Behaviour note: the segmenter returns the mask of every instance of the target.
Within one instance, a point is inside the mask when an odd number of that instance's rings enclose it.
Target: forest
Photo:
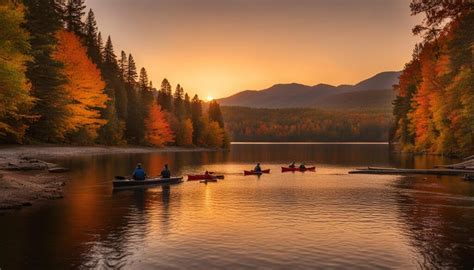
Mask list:
[[[406,65],[400,78],[400,82],[396,87],[397,95],[394,105],[395,127],[391,140],[397,143],[403,151],[408,152],[463,156],[474,154],[474,7],[474,3],[470,1],[414,1],[410,4],[412,14],[425,14],[425,18],[421,24],[414,27],[413,32],[423,37],[423,41],[414,48],[412,60]]]
[[[333,111],[305,108],[273,109],[262,109],[242,107],[232,107],[222,106],[222,113],[226,122],[226,128],[231,135],[234,141],[315,141],[326,142],[330,141],[347,142],[352,141],[365,142],[369,141],[378,142],[386,142],[389,137],[389,130],[392,124],[392,117],[389,111]]]
[[[91,144],[114,145],[150,145],[157,146],[172,145],[183,146],[226,147],[229,142],[219,104],[215,101],[205,105],[196,94],[192,99],[179,84],[174,87],[164,78],[159,88],[155,88],[144,67],[138,70],[132,54],[121,51],[117,57],[110,35],[104,41],[92,10],[87,11],[83,0],[60,1],[56,0],[0,0],[0,143],[45,143],[87,145]]]

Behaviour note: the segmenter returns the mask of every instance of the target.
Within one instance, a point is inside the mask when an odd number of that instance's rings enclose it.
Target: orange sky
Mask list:
[[[216,98],[224,97],[239,91],[250,89],[264,89],[276,83],[297,82],[312,85],[323,82],[331,84],[354,83],[382,71],[400,70],[411,57],[411,52],[418,39],[411,34],[411,28],[420,18],[410,16],[408,0],[86,0],[87,6],[93,9],[103,35],[111,35],[118,56],[122,49],[133,54],[138,66],[146,68],[156,87],[165,76],[174,85],[179,82],[190,94],[197,93],[202,99],[211,96]]]

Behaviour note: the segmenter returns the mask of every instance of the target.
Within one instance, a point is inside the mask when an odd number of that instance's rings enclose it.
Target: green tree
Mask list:
[[[204,120],[202,114],[202,103],[198,96],[196,95],[195,95],[192,100],[191,105],[191,118],[193,125],[193,144],[196,145],[202,145],[204,132]]]
[[[85,14],[85,7],[84,0],[68,0],[66,5],[64,17],[64,22],[65,20],[67,30],[73,32],[77,35],[82,38],[84,35],[84,23],[82,22],[82,18]],[[60,1],[55,1],[58,2]]]
[[[128,59],[126,73],[126,79],[125,77],[126,82],[130,85],[134,85],[136,83],[137,79],[137,71],[135,62],[133,57],[132,54],[129,54]]]
[[[30,37],[31,51],[31,60],[27,64],[27,77],[31,83],[31,93],[36,101],[32,110],[33,115],[39,116],[38,120],[31,124],[26,133],[29,137],[39,141],[52,142],[57,142],[63,139],[67,124],[69,112],[67,111],[66,106],[69,102],[67,93],[63,85],[67,82],[61,71],[63,67],[62,63],[52,58],[52,54],[57,42],[55,34],[58,30],[62,28],[62,8],[58,2],[54,0],[25,0],[24,3],[27,8],[25,28],[31,33]]]
[[[87,48],[88,55],[93,61],[97,65],[101,65],[101,51],[99,47],[99,41],[97,24],[94,13],[91,8],[87,15],[84,30],[84,42]]]

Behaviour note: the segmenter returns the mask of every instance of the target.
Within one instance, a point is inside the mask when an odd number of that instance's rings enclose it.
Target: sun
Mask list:
[[[215,99],[211,96],[208,96],[207,99],[207,101],[211,101]]]

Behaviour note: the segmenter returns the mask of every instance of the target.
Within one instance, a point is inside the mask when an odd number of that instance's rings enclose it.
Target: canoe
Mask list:
[[[270,173],[270,169],[265,169],[267,170],[262,170],[261,172],[257,172],[253,170],[247,171],[248,170],[244,170],[244,175],[255,175],[268,174]]]
[[[202,175],[188,175],[188,181],[206,180],[219,179],[224,179],[224,175],[215,175],[207,174],[209,175],[204,174]]]
[[[156,178],[152,178],[144,180],[122,179],[117,179],[113,181],[113,187],[116,188],[140,187],[159,185],[170,184],[177,184],[182,182],[183,177],[179,177],[163,178],[160,177]]]
[[[311,171],[315,171],[315,167],[307,167],[303,169],[301,169],[298,167],[293,168],[287,167],[281,167],[282,172],[298,172]]]

